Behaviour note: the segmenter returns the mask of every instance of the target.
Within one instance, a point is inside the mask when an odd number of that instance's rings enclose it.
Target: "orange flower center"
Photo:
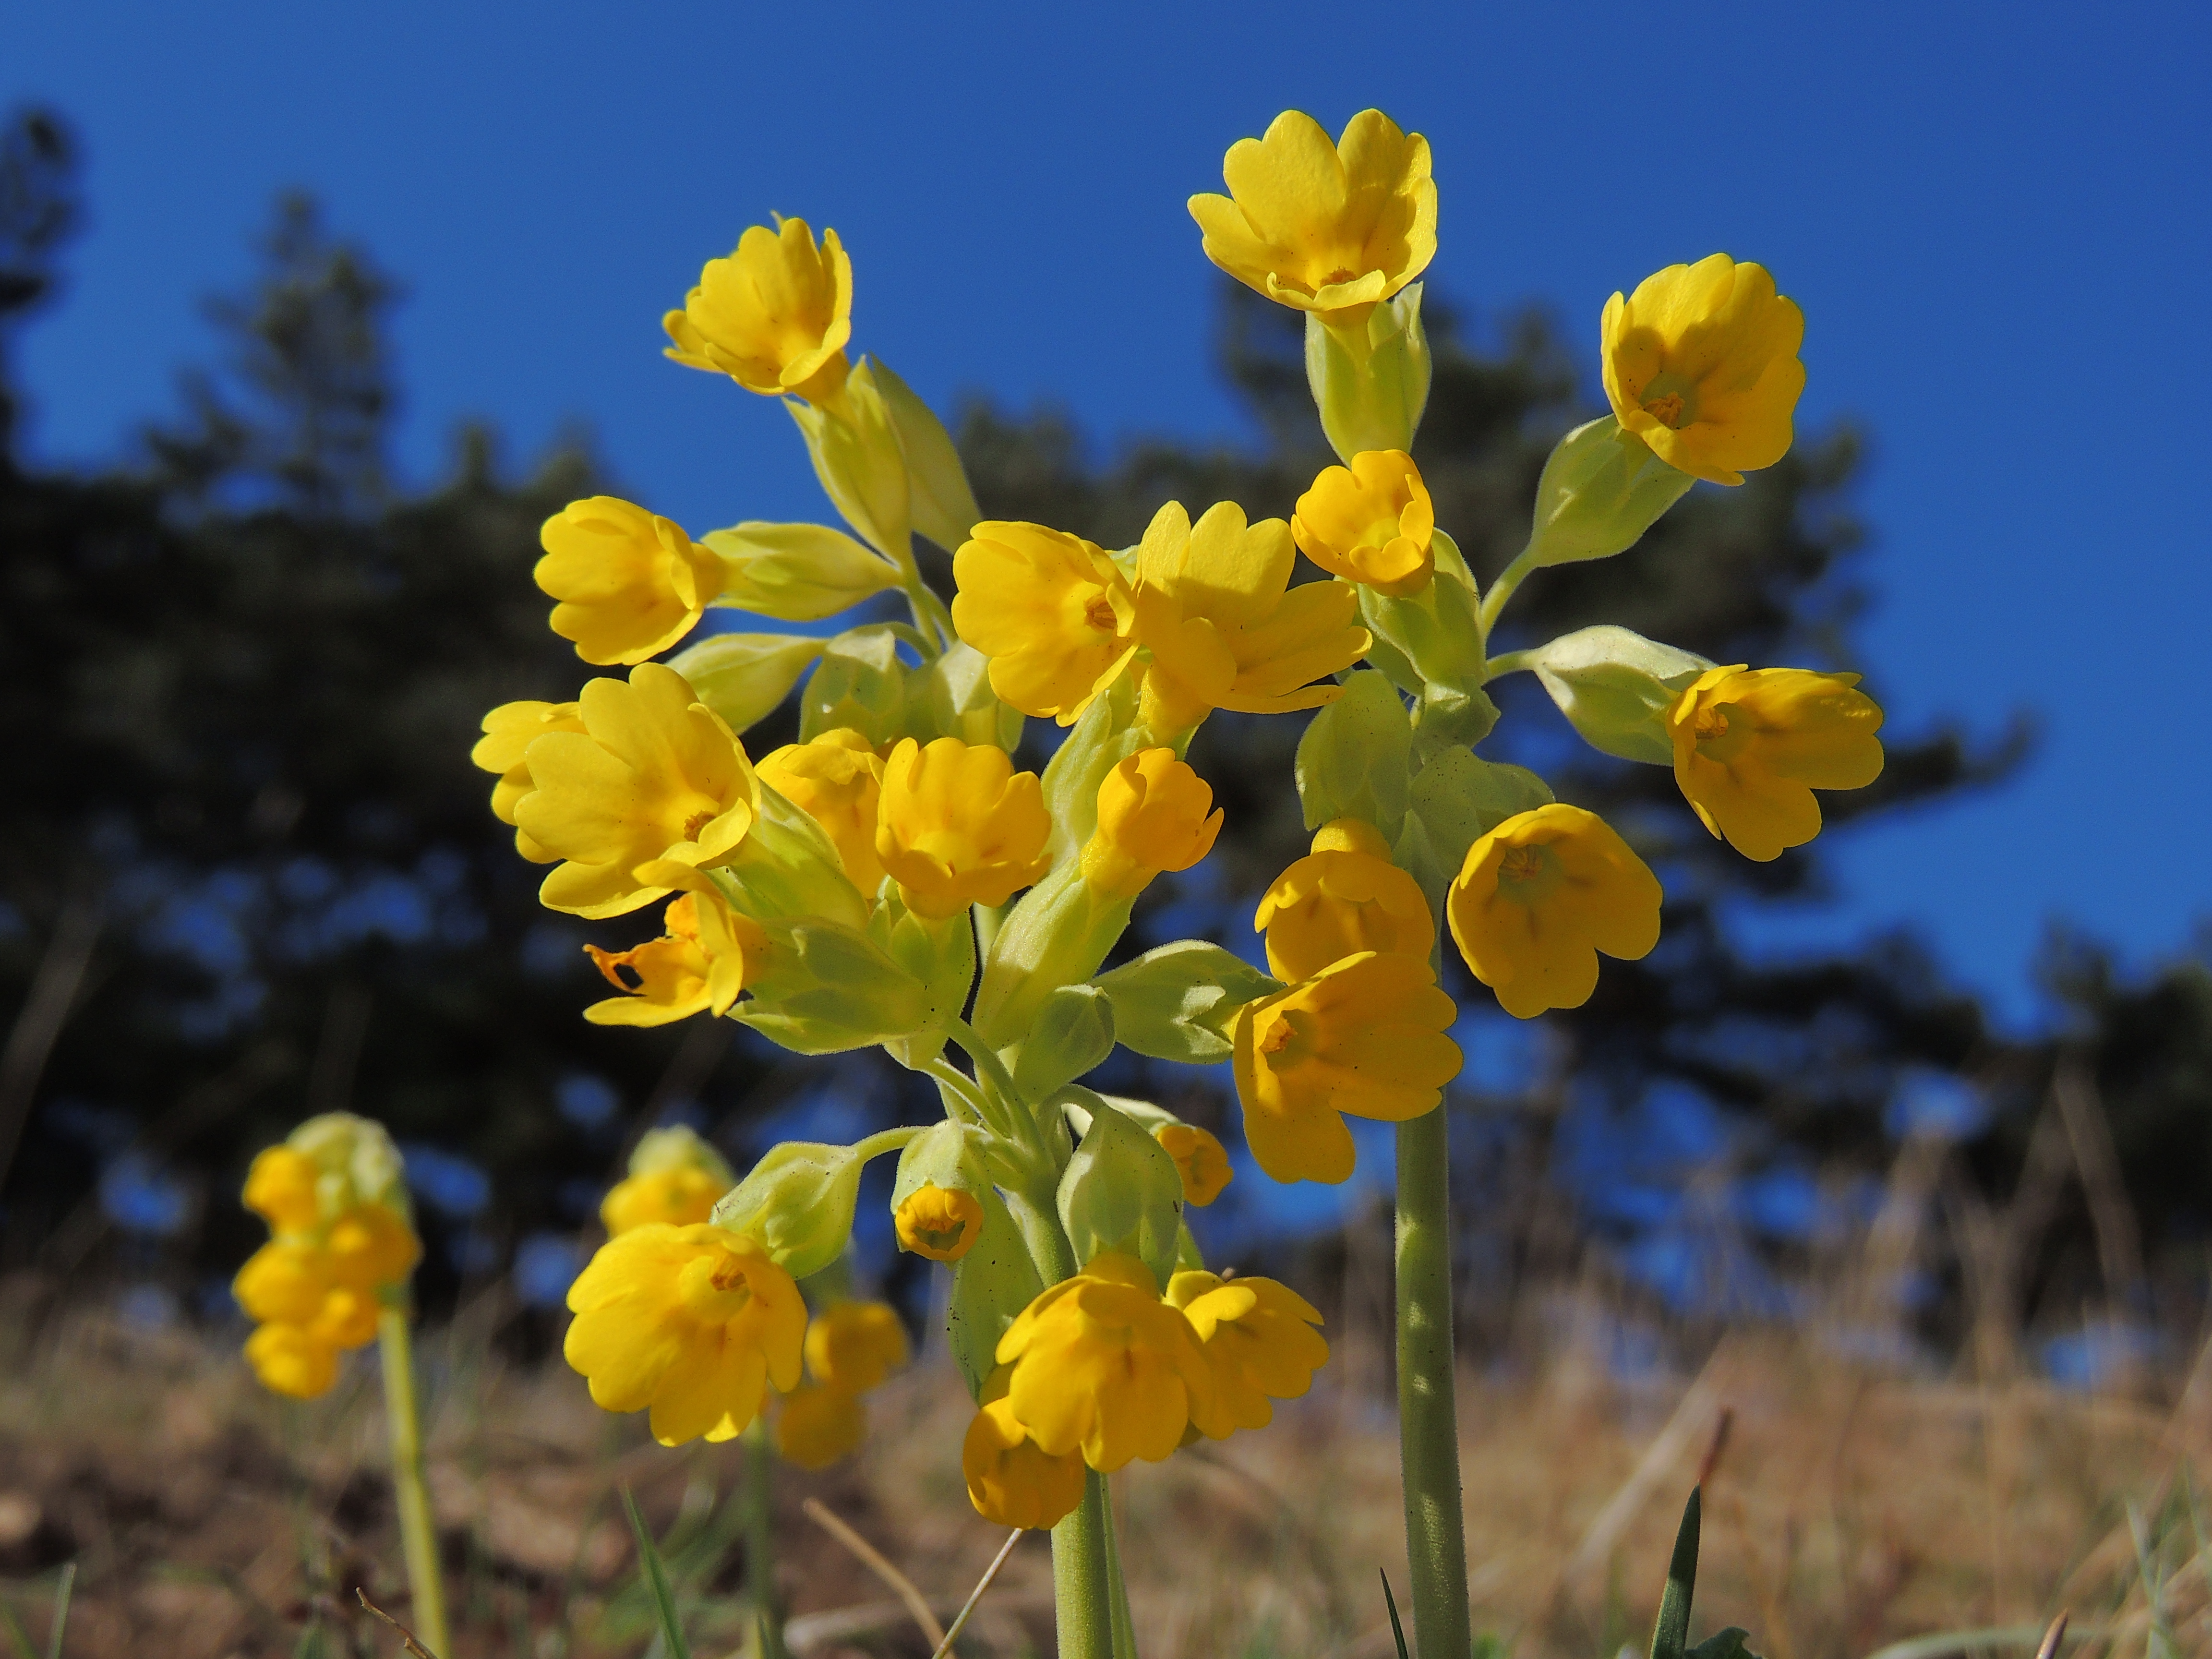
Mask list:
[[[1110,599],[1102,590],[1088,600],[1085,607],[1085,621],[1091,628],[1110,635],[1117,630],[1117,620]]]
[[[1679,429],[1683,422],[1685,402],[1679,394],[1668,393],[1649,400],[1643,405],[1645,411],[1671,429]]]
[[[1517,881],[1534,880],[1544,872],[1545,862],[1541,850],[1534,847],[1515,847],[1508,849],[1501,860],[1499,869],[1501,877]]]
[[[696,841],[702,830],[719,815],[712,807],[694,813],[684,821],[683,840]]]

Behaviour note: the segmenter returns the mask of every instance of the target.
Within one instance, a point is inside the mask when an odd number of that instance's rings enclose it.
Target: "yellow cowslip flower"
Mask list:
[[[779,1455],[797,1467],[809,1470],[824,1469],[855,1452],[866,1438],[866,1409],[859,1397],[836,1388],[803,1383],[783,1398],[775,1422],[775,1443]]]
[[[1425,957],[1367,951],[1332,963],[1309,980],[1248,1005],[1237,1013],[1233,1031],[1233,1063],[1248,1142],[1261,1168],[1277,1181],[1343,1182],[1355,1168],[1355,1149],[1341,1114],[1396,1122],[1417,1117],[1437,1106],[1443,1088],[1461,1068],[1461,1051],[1444,1033],[1456,1016],[1451,998],[1438,988]]]
[[[1287,1287],[1270,1279],[1240,1277],[1230,1282],[1208,1271],[1183,1271],[1171,1277],[1165,1300],[1183,1310],[1213,1371],[1223,1416],[1237,1429],[1258,1429],[1272,1421],[1271,1400],[1300,1398],[1309,1390],[1313,1373],[1328,1360],[1328,1344],[1313,1328],[1323,1322],[1320,1312]]]
[[[971,1193],[926,1183],[909,1194],[898,1206],[894,1214],[895,1230],[902,1248],[929,1259],[953,1263],[965,1255],[981,1233],[984,1219],[983,1206]]]
[[[681,310],[666,313],[662,324],[672,343],[665,355],[690,367],[726,374],[749,390],[765,395],[792,394],[818,403],[834,398],[842,389],[848,367],[843,349],[851,335],[852,265],[834,230],[826,229],[817,247],[806,221],[781,218],[776,229],[756,226],[745,229],[732,255],[708,261]]]
[[[349,1207],[333,1221],[324,1240],[332,1279],[337,1284],[366,1292],[404,1283],[422,1255],[422,1245],[407,1219],[380,1202],[365,1201]]]
[[[1470,969],[1515,1018],[1530,1018],[1550,1009],[1579,1007],[1595,989],[1598,951],[1631,961],[1645,956],[1658,941],[1662,889],[1649,868],[1600,817],[1581,808],[1554,803],[1510,817],[1473,843],[1447,896],[1449,929]]]
[[[758,777],[812,817],[835,846],[848,877],[866,897],[872,898],[884,872],[874,847],[884,765],[863,734],[849,727],[825,732],[808,743],[786,745],[766,755],[756,767]]]
[[[319,1169],[313,1160],[289,1146],[279,1145],[263,1149],[252,1162],[241,1196],[245,1206],[263,1217],[276,1232],[298,1231],[313,1228],[319,1218]]]
[[[1413,877],[1391,862],[1389,845],[1373,827],[1358,819],[1340,819],[1323,825],[1312,840],[1312,851],[1285,870],[1264,895],[1255,916],[1255,929],[1264,933],[1270,973],[1292,983],[1314,977],[1330,963],[1364,951],[1407,955],[1426,961],[1435,944],[1435,927],[1426,898]]]
[[[532,573],[538,586],[557,602],[550,619],[552,632],[574,642],[579,657],[592,665],[635,665],[668,649],[690,632],[723,587],[724,567],[717,553],[695,544],[675,522],[616,497],[599,495],[571,503],[544,523],[539,537],[545,552]]]
[[[708,1222],[717,1202],[732,1184],[706,1168],[685,1164],[628,1176],[611,1188],[600,1204],[600,1218],[610,1237],[618,1237],[638,1227],[656,1223],[683,1226]]]
[[[939,919],[956,915],[971,903],[998,904],[1040,878],[1050,866],[1043,853],[1051,830],[1036,774],[1013,772],[1012,760],[1003,749],[940,737],[922,746],[911,738],[901,740],[884,765],[875,850],[886,872],[897,880],[906,905],[920,915]]]
[[[568,1291],[568,1305],[576,1315],[564,1340],[564,1357],[587,1380],[593,1401],[616,1413],[650,1408],[652,1432],[663,1444],[674,1445],[702,1436],[718,1442],[741,1433],[757,1413],[769,1383],[787,1394],[799,1382],[806,1312],[796,1285],[755,1240],[708,1224],[677,1227],[655,1223],[629,1231],[603,1245]]]
[[[961,639],[990,659],[989,678],[996,696],[1027,714],[1070,725],[1128,667],[1136,651],[1133,605],[1127,583],[1110,556],[1095,544],[1073,535],[1024,522],[985,521],[975,524],[953,558],[957,592],[950,612]]]
[[[909,1356],[906,1331],[895,1310],[883,1303],[846,1300],[833,1304],[814,1317],[805,1333],[804,1350],[807,1370],[819,1384],[857,1395],[878,1387],[891,1371],[904,1367]]]
[[[1426,268],[1436,251],[1437,195],[1428,143],[1421,135],[1407,135],[1379,111],[1370,109],[1353,116],[1335,144],[1314,118],[1297,110],[1279,114],[1261,139],[1239,139],[1224,156],[1223,173],[1231,195],[1195,194],[1188,204],[1202,233],[1206,256],[1237,280],[1280,303],[1330,319],[1350,319],[1397,293]]]
[[[1121,898],[1133,898],[1163,871],[1186,871],[1207,856],[1224,822],[1223,810],[1213,808],[1212,788],[1170,748],[1150,748],[1123,759],[1106,775],[1097,793],[1097,829],[1080,853],[1080,871],[1085,883],[1094,890]]]
[[[1787,453],[1792,441],[1792,414],[1806,379],[1798,355],[1803,331],[1802,313],[1794,302],[1778,295],[1772,278],[1763,267],[1716,252],[1693,265],[1675,264],[1646,277],[1627,298],[1617,291],[1607,303],[1601,320],[1601,365],[1605,390],[1621,427],[1644,440],[1662,461],[1694,477],[1729,486],[1742,483],[1741,471],[1771,466]]]
[[[535,787],[526,757],[528,743],[550,732],[584,732],[585,727],[578,702],[556,703],[525,700],[501,705],[484,715],[481,726],[484,734],[471,750],[471,761],[480,769],[500,775],[491,796],[491,810],[502,823],[515,825],[517,804]],[[559,855],[550,852],[518,828],[516,834],[516,850],[527,860],[540,864],[557,861]]]
[[[1006,1331],[995,1352],[998,1362],[1013,1366],[1008,1384],[1007,1410],[1046,1455],[1060,1455],[1079,1450],[1089,1467],[1108,1474],[1137,1457],[1156,1462],[1171,1455],[1194,1419],[1203,1428],[1220,1423],[1212,1374],[1188,1319],[1160,1300],[1156,1279],[1139,1260],[1117,1252],[1103,1252],[1078,1275],[1042,1292]]]
[[[744,749],[725,722],[696,698],[688,683],[672,669],[648,662],[633,668],[628,682],[602,678],[587,682],[578,702],[583,732],[552,731],[533,738],[524,755],[535,786],[515,804],[518,827],[563,862],[549,873],[540,890],[540,901],[550,908],[592,918],[623,914],[669,893],[669,886],[643,884],[633,872],[641,866],[663,859],[708,869],[732,857],[751,828],[758,811],[757,781]]]
[[[1435,514],[1432,503],[1414,462],[1401,451],[1364,451],[1354,456],[1349,468],[1335,465],[1323,470],[1296,504],[1291,526],[1297,545],[1317,565],[1340,577],[1393,597],[1418,593],[1433,580]]]
[[[314,1399],[329,1391],[337,1379],[337,1349],[301,1327],[284,1323],[266,1323],[258,1328],[246,1340],[243,1352],[258,1381],[273,1393],[303,1400]]]
[[[586,943],[584,948],[607,981],[626,994],[591,1005],[583,1013],[593,1024],[653,1026],[708,1012],[717,1018],[726,1013],[757,971],[766,949],[766,934],[757,923],[732,909],[715,890],[680,893],[665,910],[665,936],[617,953]]]
[[[1223,1145],[1212,1133],[1199,1127],[1178,1122],[1161,1125],[1152,1133],[1175,1163],[1181,1178],[1186,1204],[1200,1208],[1210,1205],[1232,1180],[1234,1173]]]
[[[325,1252],[311,1243],[273,1240],[261,1247],[240,1268],[231,1285],[234,1297],[250,1318],[258,1323],[283,1323],[306,1327],[319,1315],[331,1287],[331,1276]]]
[[[1667,714],[1678,785],[1708,830],[1753,860],[1767,861],[1816,837],[1823,820],[1813,790],[1858,788],[1872,783],[1883,769],[1884,753],[1876,734],[1884,720],[1881,708],[1856,688],[1860,676],[1787,669],[1750,670],[1740,665],[1709,670],[1683,692]]]
[[[984,1518],[998,1525],[1023,1529],[1048,1529],[1073,1511],[1081,1501],[1086,1483],[1085,1459],[1074,1449],[1056,1456],[1044,1452],[1015,1418],[1006,1395],[1012,1367],[1000,1364],[986,1381],[976,1413],[963,1441],[962,1467],[971,1504]]]
[[[1357,623],[1356,589],[1335,581],[1289,586],[1296,556],[1289,526],[1276,518],[1248,526],[1243,509],[1233,502],[1217,502],[1194,526],[1180,502],[1169,501],[1155,514],[1139,550],[1139,578],[1133,592],[1139,637],[1152,659],[1146,672],[1141,717],[1159,736],[1194,726],[1215,707],[1250,713],[1278,713],[1318,707],[1341,695],[1340,685],[1310,684],[1353,665],[1367,652],[1370,636]]]

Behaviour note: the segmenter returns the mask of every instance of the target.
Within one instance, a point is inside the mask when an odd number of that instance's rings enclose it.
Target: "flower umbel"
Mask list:
[[[1255,916],[1255,929],[1264,932],[1270,973],[1292,983],[1311,978],[1331,963],[1364,951],[1401,954],[1426,960],[1435,943],[1435,927],[1426,899],[1413,876],[1391,863],[1388,844],[1373,827],[1358,819],[1340,819],[1324,825],[1314,836],[1311,853],[1287,867],[1264,895]]]
[[[1015,773],[1004,750],[943,737],[924,745],[909,738],[901,741],[884,766],[876,853],[911,909],[926,917],[948,918],[975,902],[996,905],[1040,878],[1050,866],[1043,853],[1051,830],[1035,773]]]
[[[545,522],[539,533],[545,553],[533,570],[538,586],[557,601],[550,623],[555,633],[574,642],[579,657],[593,665],[635,665],[672,647],[690,630],[723,588],[723,561],[710,549],[696,545],[675,522],[613,496],[600,495],[574,502]]]
[[[708,262],[681,310],[666,313],[663,325],[672,343],[665,355],[686,366],[727,374],[748,389],[764,395],[793,394],[817,402],[834,398],[842,386],[848,368],[843,349],[851,336],[852,265],[834,230],[825,229],[818,247],[805,221],[785,218],[775,230],[756,225],[744,231],[732,255]]]
[[[1435,569],[1433,505],[1412,458],[1397,450],[1362,452],[1349,465],[1327,467],[1297,502],[1291,525],[1297,546],[1317,565],[1340,577],[1394,597],[1417,593],[1431,583]]]
[[[1136,651],[1133,606],[1127,584],[1109,555],[1085,539],[1027,522],[986,521],[976,524],[954,558],[957,590],[951,606],[953,623],[962,639],[990,659],[991,686],[1000,698],[1026,714],[1069,725],[1128,666]]]
[[[1098,789],[1097,828],[1080,854],[1083,878],[1093,889],[1118,897],[1133,898],[1163,871],[1185,871],[1200,862],[1211,850],[1224,818],[1223,810],[1212,807],[1212,792],[1195,771],[1167,748],[1150,748],[1121,761],[1107,775]]]
[[[1601,361],[1604,387],[1622,428],[1643,439],[1661,459],[1685,473],[1725,485],[1741,485],[1742,471],[1771,466],[1787,453],[1792,440],[1792,415],[1806,377],[1797,355],[1802,337],[1803,317],[1795,302],[1779,295],[1765,269],[1717,252],[1692,265],[1674,264],[1644,279],[1630,296],[1613,294],[1601,316]]]
[[[1667,714],[1678,785],[1708,830],[1755,861],[1768,861],[1815,838],[1821,826],[1821,812],[1813,790],[1863,788],[1880,776],[1885,757],[1877,736],[1884,714],[1874,700],[1855,689],[1861,677],[1792,669],[1750,670],[1740,665],[1711,669],[1688,687]]]
[[[1447,915],[1453,936],[1474,976],[1492,988],[1508,1013],[1528,1019],[1551,1009],[1580,1007],[1595,989],[1598,951],[1626,960],[1640,959],[1658,940],[1662,891],[1656,878],[1607,823],[1584,809],[1553,803],[1512,817],[1473,842],[1447,898]]]

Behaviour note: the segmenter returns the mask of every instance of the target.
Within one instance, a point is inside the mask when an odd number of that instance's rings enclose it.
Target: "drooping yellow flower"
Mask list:
[[[902,1248],[929,1259],[949,1262],[958,1261],[974,1244],[982,1228],[985,1214],[981,1202],[969,1192],[925,1183],[908,1194],[898,1206],[894,1214],[895,1229]]]
[[[586,683],[578,702],[583,732],[553,730],[532,739],[524,755],[535,786],[515,804],[518,826],[562,862],[541,885],[540,901],[550,908],[594,918],[622,914],[665,895],[669,886],[643,884],[633,872],[641,865],[663,859],[707,869],[732,857],[750,830],[758,810],[757,781],[743,747],[724,721],[697,700],[682,675],[649,662],[633,668],[628,682],[600,678]]]
[[[806,221],[781,219],[778,228],[749,227],[730,256],[708,261],[681,310],[666,313],[663,325],[673,343],[665,355],[687,366],[728,374],[748,389],[764,395],[793,394],[821,403],[842,391],[848,367],[843,349],[851,337],[852,265],[834,230],[826,229],[817,247]]]
[[[1397,1122],[1417,1117],[1437,1106],[1443,1087],[1461,1069],[1461,1051],[1444,1033],[1456,1015],[1451,998],[1438,988],[1425,957],[1367,952],[1334,962],[1308,980],[1248,1005],[1237,1014],[1232,1060],[1249,1143],[1260,1166],[1277,1181],[1343,1182],[1353,1172],[1356,1150],[1341,1114]]]
[[[1012,1367],[1000,1364],[987,1380],[976,1413],[963,1441],[962,1466],[971,1504],[984,1518],[1000,1526],[1038,1530],[1054,1526],[1079,1505],[1085,1490],[1085,1465],[1081,1453],[1074,1449],[1057,1455],[1044,1453],[1014,1415],[1006,1395]]]
[[[1326,1362],[1329,1349],[1315,1328],[1323,1322],[1319,1311],[1285,1285],[1269,1279],[1240,1277],[1230,1282],[1210,1272],[1184,1271],[1171,1278],[1165,1300],[1183,1310],[1213,1371],[1222,1415],[1237,1429],[1261,1429],[1272,1420],[1271,1400],[1298,1398],[1309,1390],[1313,1373]]]
[[[954,556],[954,574],[958,590],[951,606],[955,628],[964,642],[990,659],[989,677],[995,694],[1025,714],[1069,726],[1129,665],[1136,650],[1133,606],[1127,584],[1109,556],[1088,540],[1037,525],[1008,520],[978,522]]]
[[[1194,526],[1180,502],[1169,501],[1154,515],[1141,544],[1134,599],[1138,635],[1152,658],[1145,677],[1142,717],[1156,734],[1195,726],[1215,707],[1250,713],[1278,713],[1318,707],[1341,695],[1341,686],[1310,683],[1348,667],[1367,652],[1370,636],[1356,623],[1358,599],[1352,586],[1329,581],[1289,586],[1296,556],[1288,525],[1274,518],[1248,526],[1243,509],[1233,502],[1217,502]]]
[[[883,866],[874,849],[884,765],[862,732],[842,727],[823,732],[808,743],[787,745],[763,757],[756,769],[761,780],[807,813],[822,828],[837,850],[848,877],[864,896],[872,898],[884,874]]]
[[[836,1388],[803,1383],[782,1399],[775,1425],[775,1442],[779,1455],[797,1467],[812,1471],[826,1468],[857,1450],[866,1437],[866,1405],[855,1395]]]
[[[611,1238],[640,1227],[657,1223],[681,1226],[706,1223],[715,1205],[732,1183],[707,1169],[693,1165],[679,1165],[628,1176],[608,1191],[600,1206],[600,1218]]]
[[[275,1240],[261,1247],[240,1269],[232,1285],[233,1295],[251,1319],[262,1323],[309,1324],[320,1314],[332,1283],[325,1253],[313,1244]]]
[[[407,1219],[383,1203],[369,1201],[352,1205],[332,1222],[323,1242],[334,1281],[366,1292],[404,1283],[422,1254],[420,1242]]]
[[[583,947],[607,981],[626,994],[591,1005],[583,1013],[593,1024],[653,1026],[708,1012],[717,1018],[726,1012],[759,969],[767,936],[757,922],[736,912],[714,890],[680,893],[665,908],[663,937],[617,953],[588,943]]]
[[[663,1444],[673,1445],[702,1436],[712,1442],[732,1438],[752,1421],[769,1382],[787,1394],[800,1380],[806,1313],[796,1285],[755,1240],[708,1224],[683,1226],[652,1224],[625,1232],[602,1247],[570,1288],[567,1304],[576,1315],[563,1344],[567,1361],[587,1378],[593,1401],[613,1412],[650,1408],[652,1431]]]
[[[1393,953],[1427,959],[1435,943],[1434,922],[1425,897],[1413,876],[1391,863],[1389,845],[1373,827],[1358,819],[1342,819],[1323,825],[1312,840],[1312,853],[1287,867],[1264,895],[1255,916],[1255,928],[1266,933],[1269,970],[1275,977],[1292,983],[1314,977],[1330,963],[1363,951]]]
[[[616,497],[599,495],[571,503],[544,523],[539,535],[545,552],[532,573],[539,588],[558,601],[550,618],[553,633],[574,642],[579,657],[592,665],[634,665],[668,649],[690,630],[722,589],[724,571],[719,555],[694,543],[675,522]]]
[[[1802,311],[1778,293],[1766,270],[1716,252],[1693,265],[1674,264],[1644,279],[1629,297],[1616,292],[1607,303],[1601,321],[1601,365],[1606,393],[1623,428],[1641,437],[1667,464],[1697,477],[1727,485],[1741,484],[1743,471],[1771,466],[1787,453],[1792,441],[1792,415],[1805,380],[1798,354],[1804,330]]]
[[[319,1397],[332,1387],[337,1378],[337,1350],[299,1326],[270,1322],[256,1328],[245,1343],[245,1356],[260,1383],[274,1393],[306,1401]]]
[[[908,1357],[908,1338],[896,1310],[884,1303],[848,1300],[834,1303],[812,1319],[805,1334],[804,1352],[808,1372],[822,1385],[857,1395],[878,1387],[891,1371],[904,1367]]]
[[[1885,762],[1878,737],[1884,713],[1873,700],[1856,689],[1860,676],[1787,669],[1750,670],[1740,665],[1709,670],[1682,693],[1668,714],[1678,785],[1707,828],[1750,859],[1765,862],[1816,837],[1823,821],[1813,789],[1856,789],[1874,782]]]
[[[1368,586],[1386,595],[1402,596],[1419,592],[1432,581],[1435,565],[1433,505],[1413,459],[1398,450],[1365,451],[1354,456],[1350,467],[1328,466],[1297,502],[1291,525],[1297,544],[1316,564],[1347,580]]]
[[[976,902],[995,906],[1041,878],[1050,866],[1043,853],[1051,830],[1036,774],[1013,772],[1011,757],[1001,749],[940,737],[922,746],[911,738],[901,740],[885,765],[875,848],[885,872],[896,879],[908,908],[927,917],[946,918]]]
[[[556,703],[525,700],[501,705],[486,714],[481,725],[484,734],[471,750],[471,761],[480,769],[500,775],[491,796],[491,810],[502,823],[515,825],[517,803],[535,787],[525,755],[530,742],[549,732],[582,732],[585,728],[578,702]],[[516,848],[522,857],[535,863],[556,862],[558,858],[517,828]]]
[[[1355,315],[1397,293],[1425,269],[1436,252],[1437,197],[1427,140],[1404,133],[1379,110],[1355,114],[1335,144],[1314,118],[1294,110],[1279,114],[1261,139],[1239,139],[1227,152],[1222,170],[1231,195],[1200,194],[1188,200],[1209,259],[1238,281],[1282,304],[1329,317]]]
[[[1194,770],[1167,748],[1149,748],[1122,760],[1106,775],[1097,793],[1097,828],[1079,854],[1083,879],[1094,890],[1119,897],[1134,897],[1162,871],[1188,871],[1210,853],[1224,820],[1224,811],[1212,806],[1212,790]]]
[[[1199,1127],[1178,1122],[1162,1125],[1153,1130],[1154,1137],[1177,1165],[1186,1204],[1200,1208],[1211,1205],[1233,1178],[1234,1172],[1222,1144],[1212,1133]]]
[[[1503,1007],[1516,1018],[1529,1018],[1551,1009],[1579,1007],[1595,989],[1598,951],[1626,960],[1641,959],[1658,941],[1662,892],[1656,876],[1607,824],[1584,809],[1553,803],[1510,817],[1473,843],[1447,897],[1447,916],[1453,936],[1474,976],[1494,989]]]
[[[1204,1427],[1219,1423],[1212,1376],[1188,1319],[1162,1301],[1152,1272],[1134,1257],[1106,1251],[1075,1277],[1043,1291],[1006,1330],[995,1352],[999,1363],[1013,1366],[1006,1395],[1009,1413],[1048,1456],[1079,1451],[1091,1468],[1109,1473],[1137,1458],[1158,1462],[1172,1454],[1194,1419]]]
[[[289,1146],[280,1145],[264,1149],[252,1162],[241,1199],[246,1207],[262,1216],[277,1232],[305,1231],[315,1225],[319,1218],[319,1170],[313,1161]]]

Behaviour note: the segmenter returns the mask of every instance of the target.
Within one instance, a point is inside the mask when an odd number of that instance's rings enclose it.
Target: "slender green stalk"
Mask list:
[[[1404,1501],[1416,1648],[1420,1659],[1467,1659],[1472,1643],[1455,1408],[1448,1183],[1449,1149],[1445,1109],[1441,1106],[1396,1127],[1396,1345]]]
[[[1479,611],[1479,623],[1483,641],[1486,646],[1499,616],[1522,580],[1538,567],[1536,544],[1533,541],[1497,578],[1488,593],[1483,595]]]
[[[424,1462],[408,1316],[404,1307],[386,1306],[380,1315],[379,1341],[396,1501],[410,1593],[411,1629],[437,1659],[451,1659],[452,1652],[435,1530],[424,1476]]]
[[[1486,684],[1512,672],[1531,670],[1535,653],[1532,651],[1514,651],[1487,659],[1482,677]]]
[[[752,1598],[761,1642],[762,1659],[788,1659],[784,1638],[783,1610],[775,1587],[773,1498],[774,1457],[764,1418],[757,1417],[743,1433],[746,1451],[744,1502],[747,1587]]]
[[[1078,1508],[1053,1528],[1052,1538],[1058,1659],[1116,1659],[1111,1559],[1112,1547],[1104,1478],[1094,1470],[1086,1472],[1085,1495]]]

